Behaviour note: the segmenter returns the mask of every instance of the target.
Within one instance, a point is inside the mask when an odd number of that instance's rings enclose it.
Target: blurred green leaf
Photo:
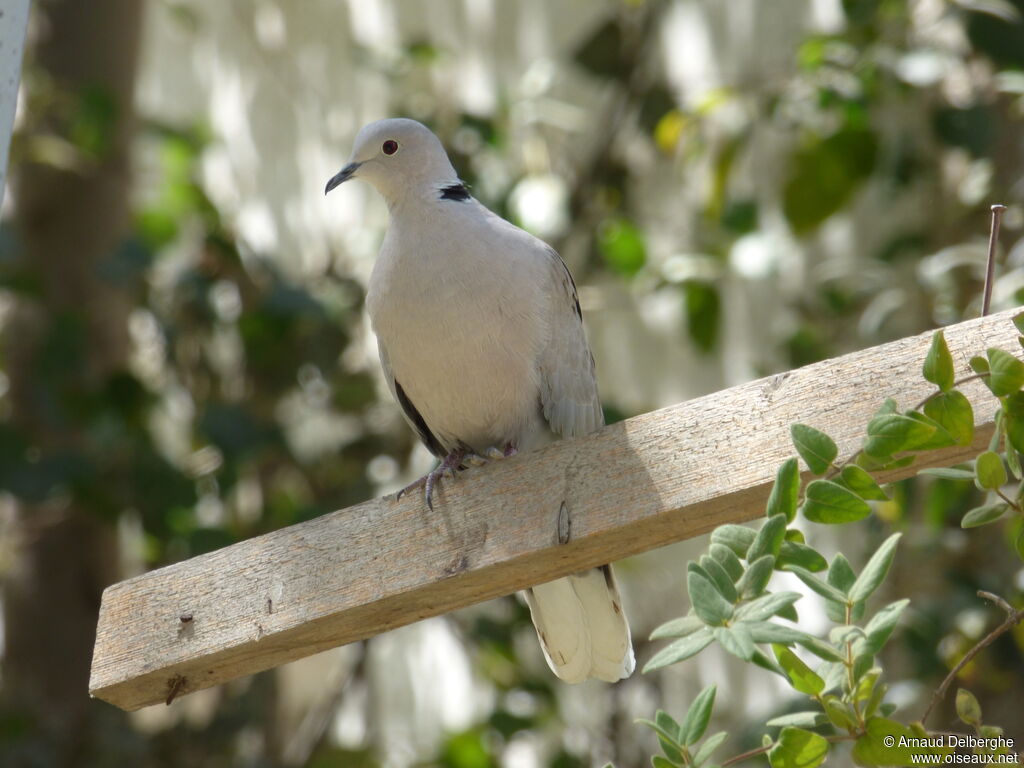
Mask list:
[[[721,320],[721,300],[718,289],[715,285],[709,282],[694,280],[683,281],[682,287],[687,321],[687,332],[690,339],[698,349],[705,353],[713,350],[717,342]]]
[[[826,739],[818,734],[799,728],[788,726],[783,728],[776,743],[768,753],[769,761],[771,768],[815,768],[825,762],[831,746]]]
[[[998,502],[977,507],[968,511],[963,517],[961,521],[961,527],[966,529],[969,528],[980,527],[996,521],[1003,517],[1009,509],[1008,505],[1002,502]]]
[[[631,277],[638,273],[646,261],[646,248],[643,235],[633,223],[623,218],[614,218],[605,221],[599,230],[597,246],[606,264],[614,271],[623,276]]]
[[[956,707],[957,715],[963,723],[976,727],[982,726],[982,713],[981,708],[975,696],[968,690],[961,688],[957,690],[956,699]]]
[[[573,55],[573,60],[590,74],[609,79],[620,78],[627,70],[623,45],[623,33],[618,17],[612,16],[597,26],[576,49]]]
[[[793,230],[800,235],[808,233],[844,206],[863,182],[873,171],[878,150],[876,137],[870,130],[860,127],[846,127],[827,137],[810,136],[790,160],[790,167],[783,191],[783,211]]]

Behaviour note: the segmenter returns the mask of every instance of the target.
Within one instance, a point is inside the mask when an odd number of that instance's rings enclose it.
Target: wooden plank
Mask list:
[[[932,334],[927,333],[756,381],[611,425],[592,435],[467,471],[441,488],[431,514],[418,496],[376,499],[112,585],[103,594],[89,692],[124,709],[135,709],[258,671],[590,567],[702,534],[723,523],[748,521],[760,516],[778,464],[792,454],[788,428],[796,420],[821,428],[838,440],[842,457],[858,448],[867,421],[887,395],[910,408],[931,391],[919,374]],[[968,356],[991,346],[1018,347],[1010,311],[946,328],[958,377],[969,375]],[[975,405],[978,429],[974,447],[945,449],[929,456],[930,465],[947,465],[970,459],[988,445],[996,403],[982,383],[974,380],[963,389]],[[918,467],[889,473],[890,480],[913,474]]]
[[[3,202],[9,151],[16,108],[25,39],[29,14],[29,0],[5,0],[0,15],[0,206]]]

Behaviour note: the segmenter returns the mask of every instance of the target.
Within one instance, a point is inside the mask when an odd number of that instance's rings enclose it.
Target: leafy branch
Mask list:
[[[1024,451],[1024,362],[996,347],[969,361],[974,374],[956,380],[952,356],[941,330],[935,333],[921,373],[937,388],[912,409],[900,413],[896,402],[888,398],[869,422],[861,449],[839,464],[835,440],[805,423],[791,425],[791,437],[797,454],[815,477],[803,489],[796,456],[781,464],[766,505],[766,519],[758,531],[741,525],[722,525],[712,533],[708,552],[687,565],[687,586],[692,608],[688,614],[657,627],[650,639],[672,639],[646,664],[645,672],[684,661],[716,641],[727,652],[784,678],[795,691],[807,697],[813,708],[771,719],[766,725],[781,729],[776,737],[765,734],[762,746],[715,764],[710,758],[728,736],[722,731],[699,743],[710,719],[715,695],[714,685],[700,693],[681,724],[660,710],[653,721],[642,721],[656,731],[664,754],[651,758],[655,767],[723,768],[766,753],[772,766],[820,766],[836,743],[851,741],[853,760],[861,765],[909,764],[911,752],[932,752],[941,760],[953,750],[951,746],[906,747],[929,735],[923,723],[966,663],[1024,618],[1024,613],[991,593],[978,593],[1005,609],[1008,618],[970,650],[941,684],[921,721],[905,724],[891,718],[896,706],[885,700],[887,688],[876,658],[892,635],[909,599],[896,600],[868,615],[867,603],[883,582],[893,562],[901,533],[892,534],[874,553],[858,574],[841,552],[829,563],[792,524],[799,511],[807,521],[826,525],[860,521],[872,513],[871,502],[890,499],[874,476],[879,471],[910,464],[927,451],[974,444],[974,408],[959,387],[981,379],[1000,403],[989,447],[970,466],[921,470],[925,474],[972,482],[995,499],[967,512],[960,523],[964,529],[992,523],[1012,512],[1024,516],[1019,493],[1003,489],[1011,478],[1022,479],[1019,452]],[[767,589],[775,571],[791,572],[825,601],[826,613],[834,625],[825,638],[796,629],[798,593]],[[981,723],[980,707],[968,691],[958,691],[956,708],[962,720],[986,738],[1002,735],[1001,729]],[[814,669],[792,650],[798,645],[820,660]],[[1024,536],[1021,532],[1014,545],[1024,560]],[[1024,313],[1013,320],[1024,334]]]

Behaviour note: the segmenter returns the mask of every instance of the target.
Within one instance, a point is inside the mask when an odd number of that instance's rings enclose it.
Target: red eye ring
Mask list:
[[[396,153],[399,147],[397,142],[389,139],[384,142],[382,146],[382,150],[384,154],[388,155],[392,155]]]

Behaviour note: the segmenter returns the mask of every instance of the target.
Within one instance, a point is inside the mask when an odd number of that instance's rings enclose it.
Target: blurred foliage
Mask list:
[[[767,374],[970,315],[982,278],[976,260],[938,257],[983,237],[987,205],[999,199],[1020,207],[1021,151],[1017,141],[1024,104],[1024,2],[941,2],[941,20],[963,45],[927,37],[914,15],[922,4],[900,0],[844,0],[837,32],[808,34],[792,52],[788,77],[727,83],[694,97],[671,82],[657,45],[671,2],[613,2],[556,64],[588,79],[607,96],[587,119],[588,136],[543,131],[553,176],[565,180],[568,229],[549,238],[561,249],[581,251],[574,268],[580,285],[595,278],[617,279],[640,298],[669,289],[680,306],[681,337],[710,367],[725,352],[726,324],[738,308],[728,289],[740,280],[763,281],[778,325],[744,365]],[[277,268],[288,255],[253,252],[210,198],[201,180],[203,158],[221,138],[206,126],[146,122],[139,143],[157,165],[140,183],[131,233],[100,267],[103,277],[119,285],[132,304],[133,365],[96,381],[73,374],[87,363],[82,316],[73,310],[52,315],[32,372],[37,419],[25,424],[0,385],[0,489],[27,504],[70,498],[109,521],[127,517],[140,523],[146,567],[156,567],[364,500],[380,482],[368,466],[398,467],[407,461],[413,437],[381,420],[375,374],[347,362],[346,352],[360,349],[361,284],[331,270],[298,279]],[[1006,594],[1017,570],[1011,549],[1020,529],[981,528],[965,543],[958,521],[983,498],[969,483],[940,477],[898,485],[872,525],[879,542],[885,527],[925,531],[905,544],[907,565],[891,575],[900,591],[915,594],[915,617],[885,651],[902,678],[934,685],[976,640],[968,620],[979,587]],[[557,730],[560,715],[552,677],[528,671],[516,652],[516,636],[532,632],[524,606],[509,598],[502,619],[486,614],[450,618],[473,653],[477,672],[495,688],[497,705],[422,764],[456,768],[499,765],[504,749],[519,733]],[[394,114],[415,114],[441,135],[460,174],[491,209],[525,225],[512,199],[525,162],[512,155],[515,94],[502,92],[491,114],[470,113],[448,99],[391,99]],[[273,676],[261,674],[249,687],[225,688],[214,719],[201,727],[182,722],[153,738],[131,732],[114,735],[130,765],[236,765],[252,731],[273,734]],[[13,159],[73,170],[104,154],[117,105],[98,89],[62,95],[40,73],[26,70],[28,116],[12,144]],[[1019,704],[1021,636],[1010,633],[962,672],[985,706]],[[366,67],[395,90],[439,73],[452,53],[442,42],[420,37],[402,41],[400,63],[367,60]],[[0,299],[37,306],[44,275],[21,259],[12,229],[0,229]],[[847,259],[829,228],[844,224],[873,228],[872,214],[907,198],[926,211],[881,234],[876,247]],[[804,262],[775,261],[753,278],[739,273],[734,258],[739,242],[782,230]],[[380,766],[371,732],[363,749],[339,749],[324,736],[307,765]],[[638,178],[655,166],[671,174],[678,207],[640,195]],[[0,747],[20,742],[32,728],[14,713],[0,713]],[[555,737],[549,765],[568,768],[593,762]],[[197,8],[175,1],[169,8],[190,34],[201,34],[204,18]],[[751,180],[762,166],[765,134],[786,139],[768,145],[779,172]],[[500,162],[507,179],[487,183],[485,161]],[[272,764],[273,738],[259,758],[247,764]],[[608,401],[608,422],[630,415]],[[967,194],[968,177],[984,179],[981,189]],[[1019,236],[1020,224],[1006,223],[1007,237]],[[1,346],[0,371],[11,370]]]

